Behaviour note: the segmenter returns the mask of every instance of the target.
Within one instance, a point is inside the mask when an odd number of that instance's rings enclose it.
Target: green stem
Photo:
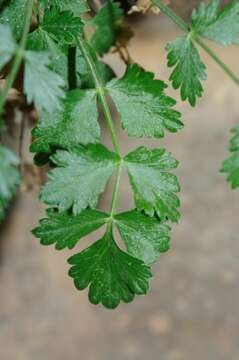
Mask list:
[[[195,40],[204,50],[223,70],[239,87],[239,79],[224,62],[206,45],[202,40],[202,39],[197,36],[196,38],[195,36]]]
[[[122,170],[123,160],[121,156],[120,148],[117,137],[111,113],[106,97],[106,92],[102,81],[94,60],[90,52],[87,44],[83,38],[78,38],[78,44],[80,49],[87,63],[90,70],[95,83],[95,85],[102,107],[106,123],[110,133],[115,152],[117,153],[120,158],[120,161],[117,168],[116,180],[115,183],[111,203],[110,217],[108,222],[107,231],[112,231],[112,223],[116,209],[120,183]]]
[[[226,74],[230,77],[233,82],[239,86],[239,77],[233,73],[231,69],[219,58],[218,57],[213,50],[208,47],[202,39],[198,35],[194,35],[194,39],[197,44],[217,63]],[[184,31],[188,32],[189,30],[190,32],[190,26],[171,9],[167,6],[163,4],[161,0],[151,0],[154,5],[156,6],[167,16]]]
[[[119,191],[121,176],[123,160],[122,159],[118,166],[116,176],[115,186],[114,186],[112,198],[111,205],[111,211],[110,215],[111,219],[113,219],[117,205],[117,200]]]
[[[24,51],[26,46],[27,36],[30,29],[34,0],[28,0],[26,7],[26,17],[25,24],[23,32],[22,37],[15,55],[15,58],[10,72],[6,80],[6,82],[2,92],[1,91],[0,100],[0,115],[2,114],[6,100],[7,100],[8,93],[11,88],[12,87],[19,70],[22,60],[24,56]]]
[[[111,135],[112,142],[115,150],[118,155],[121,156],[120,153],[120,147],[118,142],[114,125],[110,110],[107,102],[106,97],[105,90],[100,76],[97,69],[93,58],[84,39],[80,38],[78,40],[78,44],[92,74],[102,107],[104,114],[106,123]]]
[[[167,5],[163,4],[161,0],[152,0],[152,3],[157,7],[167,16],[184,31],[189,31],[190,29],[189,25],[172,10]]]

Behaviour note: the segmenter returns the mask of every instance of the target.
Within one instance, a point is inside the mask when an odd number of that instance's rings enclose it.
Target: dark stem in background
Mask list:
[[[68,84],[69,90],[72,90],[76,88],[77,87],[77,83],[76,64],[76,47],[70,47],[69,45],[68,52]]]

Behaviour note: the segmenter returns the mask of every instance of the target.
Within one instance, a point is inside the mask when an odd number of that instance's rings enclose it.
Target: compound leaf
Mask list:
[[[195,107],[197,97],[201,97],[203,92],[203,88],[201,82],[206,79],[205,66],[202,62],[200,58],[199,54],[196,48],[192,42],[190,36],[183,36],[177,38],[173,41],[168,43],[166,49],[168,52],[167,58],[169,67],[174,67],[174,69],[170,76],[170,80],[174,89],[181,88],[181,97],[183,101],[188,100],[191,105]]]
[[[208,39],[223,45],[239,44],[239,4],[238,0],[232,0],[225,6],[220,10],[220,0],[212,0],[209,5],[201,4],[198,9],[193,11],[192,18],[192,27],[194,32],[199,34],[203,36]]]
[[[176,132],[184,126],[180,120],[181,114],[177,111],[171,108],[176,102],[171,98],[165,95],[164,90],[166,86],[164,82],[159,80],[155,80],[153,73],[145,71],[137,65],[134,64],[129,66],[123,78],[119,80],[115,79],[108,83],[107,88],[116,105],[117,109],[121,116],[122,126],[127,132],[129,136],[140,137],[144,136],[160,138],[164,136],[164,130],[166,129],[172,132]]]
[[[178,197],[174,194],[180,190],[180,188],[176,176],[168,171],[177,167],[179,163],[164,149],[156,149],[150,150],[145,147],[139,147],[138,149],[128,154],[125,158],[127,165],[131,186],[134,192],[135,203],[137,208],[146,212],[146,214],[152,217],[156,213],[159,218],[163,221],[169,219],[174,222],[177,222],[180,216],[178,209],[180,205]]]
[[[58,108],[61,106],[60,99],[64,97],[65,94],[62,88],[64,86],[64,82],[62,78],[56,73],[49,69],[50,61],[49,54],[45,52],[27,51],[25,57],[24,87],[24,91],[27,97],[28,103],[34,102],[38,110],[45,110],[51,112]]]
[[[123,17],[123,11],[120,7],[120,4],[109,0],[106,3],[89,23],[95,27],[95,31],[93,35],[90,40],[91,46],[100,54],[106,53],[115,42],[117,35],[118,34]]]
[[[80,253],[73,256],[68,260],[69,264],[73,265],[68,274],[74,279],[75,286],[78,290],[82,290],[89,286],[89,299],[91,303],[96,304],[102,303],[105,307],[113,309],[119,305],[120,301],[128,303],[132,301],[135,295],[141,295],[146,294],[149,288],[149,279],[152,275],[149,267],[145,265],[142,261],[131,256],[121,250],[116,244],[111,233],[107,232],[102,238]]]
[[[11,150],[4,146],[0,144],[0,220],[4,219],[5,213],[5,209],[8,205],[10,201],[15,194],[18,186],[20,182],[20,175],[17,169],[17,165],[19,164],[19,159]]]
[[[81,238],[87,235],[96,230],[106,223],[108,216],[106,213],[97,210],[89,209],[82,211],[80,215],[75,216],[66,212],[60,213],[55,209],[49,208],[47,212],[48,217],[40,220],[40,226],[36,228],[32,231],[35,236],[40,239],[40,243],[43,245],[50,245],[55,244],[55,249],[60,250],[67,248],[72,249]]]
[[[47,204],[51,205],[58,206],[60,211],[63,211],[73,207],[73,213],[78,214],[83,210],[88,207],[94,208],[97,202],[99,195],[103,192],[109,178],[115,169],[119,161],[118,155],[110,151],[100,144],[93,144],[85,147],[83,146],[79,146],[69,151],[59,150],[50,158],[58,167],[49,172],[49,181],[43,188],[40,194],[41,200]]]
[[[4,25],[0,24],[0,40],[1,38],[0,45],[0,70],[7,64],[12,57],[16,49],[16,43],[13,37],[11,29],[8,25]]]
[[[31,152],[51,153],[51,147],[56,148],[68,148],[80,144],[86,145],[85,144],[98,142],[100,137],[100,128],[97,119],[98,116],[95,90],[72,90],[67,93],[60,110],[56,110],[52,113],[44,112],[41,117],[39,123],[36,128],[33,129],[32,134],[35,139],[31,147]]]
[[[238,188],[239,186],[239,124],[237,124],[232,130],[233,136],[231,140],[230,141],[230,145],[229,149],[231,153],[231,156],[230,156],[223,162],[222,167],[220,171],[223,173],[227,174],[227,180],[231,185],[232,189]]]
[[[147,264],[151,264],[157,260],[161,252],[166,252],[169,248],[169,242],[170,238],[169,236],[170,228],[167,224],[162,223],[157,219],[153,217],[149,217],[142,213],[136,210],[130,211],[119,214],[115,217],[117,226],[123,240],[124,240],[128,253],[133,256],[144,261]]]

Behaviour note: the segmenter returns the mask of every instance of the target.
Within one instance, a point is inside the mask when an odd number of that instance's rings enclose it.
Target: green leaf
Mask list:
[[[188,100],[191,105],[195,107],[197,97],[201,97],[203,92],[203,88],[201,82],[206,79],[205,66],[202,62],[199,55],[198,51],[192,42],[190,36],[184,36],[176,38],[174,41],[168,43],[166,49],[168,52],[167,58],[169,67],[174,67],[174,69],[170,76],[170,80],[174,89],[181,88],[181,97],[183,101]]]
[[[64,92],[61,88],[64,86],[64,82],[62,78],[57,74],[49,69],[50,61],[48,53],[42,52],[31,51],[27,51],[25,55],[25,61],[24,84],[24,91],[27,97],[28,103],[34,102],[38,110],[45,110],[51,112],[53,111],[61,106],[60,99],[64,97]]]
[[[232,0],[225,6],[220,10],[220,0],[212,0],[209,5],[201,4],[198,9],[193,11],[192,18],[192,26],[194,33],[198,33],[208,39],[216,42],[223,45],[239,44],[239,4],[238,0]]]
[[[87,207],[95,208],[99,195],[103,192],[109,178],[115,169],[119,161],[118,156],[110,151],[100,144],[84,146],[79,146],[70,151],[59,150],[50,158],[58,167],[48,173],[50,181],[45,185],[40,194],[41,200],[47,204],[57,206],[59,206],[60,211],[67,210],[73,206],[73,213],[78,214]]]
[[[231,156],[229,157],[223,162],[222,167],[220,171],[225,174],[227,174],[227,180],[231,185],[232,189],[238,188],[239,186],[239,124],[237,124],[232,130],[233,136],[230,141],[230,145],[229,149],[231,153]]]
[[[32,231],[35,236],[40,239],[40,243],[43,245],[50,245],[55,244],[55,248],[58,250],[61,250],[67,247],[71,249],[75,246],[80,239],[85,236],[96,230],[106,223],[108,216],[107,214],[97,210],[88,209],[83,211],[80,215],[75,216],[71,214],[65,213],[60,213],[54,209],[50,208],[47,212],[48,217],[40,220],[40,226],[36,228]]]
[[[50,52],[50,49],[54,48],[53,49],[53,53],[60,48],[55,44],[55,42],[50,36],[47,31],[44,30],[40,27],[34,31],[28,34],[27,39],[27,50],[40,51],[46,51]]]
[[[88,6],[87,1],[83,0],[40,0],[41,4],[46,8],[55,7],[59,7],[61,11],[65,10],[69,10],[73,12],[75,16],[77,16],[86,12],[89,11],[89,7]]]
[[[123,18],[123,11],[120,7],[120,4],[109,0],[105,4],[96,15],[89,23],[95,27],[95,31],[93,35],[90,40],[91,46],[100,54],[108,52],[111,47],[115,43],[117,35],[118,35]]]
[[[66,11],[60,12],[58,8],[52,8],[54,9],[47,10],[44,15],[43,21],[41,24],[41,28],[49,34],[54,39],[62,44],[70,44],[75,43],[75,40],[79,34],[81,34],[83,27],[83,23],[80,17],[74,17],[74,14],[70,11]]]
[[[82,14],[89,11],[89,7],[86,0],[55,0],[61,8],[63,10],[69,10],[73,12],[75,16]]]
[[[64,79],[66,84],[68,80],[68,65],[67,52],[68,46],[61,47],[51,38],[47,32],[40,28],[37,29],[28,35],[27,44],[27,49],[37,51],[47,51],[49,56],[50,60],[49,68],[58,74]]]
[[[85,60],[77,48],[76,66],[76,70],[78,75],[78,85],[83,89],[95,88],[95,83],[92,74],[89,70],[89,68]],[[95,65],[101,75],[102,86],[103,85],[107,85],[105,84],[111,80],[111,79],[115,77],[115,74],[108,64],[106,64],[96,58],[95,59]]]
[[[50,68],[61,76],[67,84],[68,78],[68,60],[67,56],[68,50],[68,46],[60,46],[51,38],[47,32],[40,28],[39,28],[28,35],[27,49],[31,50],[44,51],[48,51],[51,61]],[[77,86],[84,89],[95,88],[94,80],[87,64],[79,49],[77,47],[76,54],[76,64],[77,82]],[[114,77],[116,77],[112,70],[108,65],[97,59],[96,55],[93,54],[95,62],[95,65],[100,73],[103,85],[104,85]]]
[[[175,193],[179,191],[180,189],[176,176],[168,171],[177,167],[179,163],[164,149],[156,149],[150,150],[144,147],[139,147],[138,149],[128,154],[125,158],[127,165],[131,185],[134,192],[135,203],[138,210],[144,210],[151,218],[156,213],[162,221],[168,219],[174,222],[177,222],[180,216],[178,209],[180,202]]]
[[[152,275],[149,267],[145,265],[142,261],[131,256],[121,250],[116,244],[111,233],[106,233],[104,237],[80,253],[73,256],[67,261],[73,266],[68,273],[74,280],[75,285],[78,290],[82,290],[89,286],[89,299],[91,303],[96,304],[102,303],[106,308],[116,308],[121,301],[128,303],[132,301],[135,295],[141,295],[146,294],[149,288],[149,279]]]
[[[172,132],[176,132],[184,126],[180,120],[181,116],[179,112],[170,108],[177,102],[164,94],[164,90],[166,86],[164,82],[159,80],[155,80],[153,73],[145,71],[137,65],[135,64],[129,66],[123,78],[119,80],[112,80],[107,86],[107,88],[116,105],[117,109],[121,116],[122,126],[127,132],[129,136],[140,137],[144,136],[160,138],[164,136],[164,130],[166,129]]]
[[[30,148],[32,152],[50,153],[52,148],[70,148],[73,146],[80,144],[87,145],[85,144],[98,142],[100,137],[100,128],[97,120],[98,114],[96,100],[96,94],[95,90],[73,90],[68,92],[64,101],[61,109],[57,110],[52,113],[47,112],[43,113],[36,128],[33,129],[32,134],[35,139]]]
[[[5,210],[9,203],[12,198],[16,193],[17,188],[20,182],[20,175],[17,169],[17,165],[19,164],[19,159],[11,150],[4,146],[0,144],[0,220],[4,219],[5,214]]]
[[[76,65],[76,69],[79,76],[80,81],[79,85],[83,88],[95,88],[95,81],[93,75],[92,77],[92,72],[89,68],[84,56],[78,48],[77,50]],[[98,59],[98,56],[94,49],[87,43],[86,44],[87,50],[90,54],[93,63],[96,70],[99,75],[100,73],[101,81],[102,85],[106,85],[107,82],[112,79],[115,75],[110,67]]]
[[[170,228],[167,224],[162,223],[157,219],[153,217],[149,217],[140,212],[136,210],[126,212],[119,214],[115,217],[117,226],[123,240],[124,240],[128,253],[133,256],[144,261],[147,264],[151,264],[157,260],[161,252],[166,252],[169,248],[169,241],[170,239],[169,234]]]
[[[0,45],[0,70],[8,63],[14,54],[16,49],[16,44],[12,34],[11,28],[7,25],[1,25],[0,23],[0,40],[1,38]]]
[[[220,5],[221,0],[212,0],[209,4],[201,3],[200,3],[198,8],[193,10],[192,15],[192,27],[195,32],[200,33],[204,31],[207,27],[209,25],[214,21],[217,16],[217,15]]]
[[[17,41],[20,39],[22,35],[25,23],[26,8],[27,2],[29,0],[10,0],[9,3],[0,14],[0,23],[9,25],[12,30],[13,34]]]

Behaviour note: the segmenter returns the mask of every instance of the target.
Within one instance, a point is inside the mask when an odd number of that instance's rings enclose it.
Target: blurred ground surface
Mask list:
[[[114,312],[90,305],[87,299],[87,292],[77,292],[67,274],[66,258],[73,252],[57,252],[52,248],[42,248],[29,232],[43,214],[43,209],[33,192],[19,196],[7,222],[2,229],[0,247],[0,360],[73,360],[77,359],[92,360],[157,360],[239,360],[239,310],[238,306],[239,292],[239,244],[238,240],[239,226],[239,192],[232,192],[218,172],[221,160],[225,157],[230,128],[238,121],[239,90],[206,55],[202,54],[208,69],[208,80],[205,84],[205,93],[195,110],[179,101],[178,108],[182,111],[186,129],[175,135],[168,133],[163,141],[145,141],[153,146],[164,145],[181,161],[181,166],[177,173],[181,181],[182,219],[179,225],[174,227],[170,252],[161,257],[161,261],[154,268],[155,275],[149,296],[137,298],[131,305],[122,305]],[[165,42],[175,37],[177,30],[170,22],[151,16],[142,23],[136,24],[136,36],[130,47],[131,56],[148,69],[155,71],[159,77],[166,80],[169,74],[166,64],[164,47]],[[238,73],[238,49],[231,47],[226,50],[221,48],[217,49],[222,59]],[[131,206],[131,196],[125,179],[122,189],[120,208],[125,209]],[[125,152],[144,141],[133,141],[121,134]],[[111,55],[108,60],[120,75],[123,70],[122,64]],[[177,92],[169,90],[170,95],[178,96]],[[108,202],[108,196],[104,196],[102,203]]]

